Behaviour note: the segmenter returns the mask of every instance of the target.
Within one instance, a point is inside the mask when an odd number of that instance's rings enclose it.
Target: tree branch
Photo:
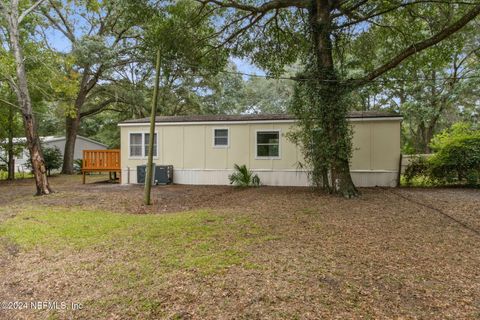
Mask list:
[[[101,111],[110,104],[116,101],[116,99],[111,98],[99,104],[93,108],[80,113],[80,118],[83,118],[100,112]]]
[[[245,11],[253,12],[258,13],[265,13],[272,10],[291,7],[304,8],[309,8],[311,1],[307,0],[272,0],[263,4],[259,6],[249,5],[240,3],[236,1],[228,0],[224,1],[218,0],[195,0],[205,5],[211,3],[223,8],[233,8]]]
[[[18,108],[20,107],[8,101],[1,98],[0,97],[0,102],[2,102],[10,106],[17,108]]]
[[[368,2],[368,0],[363,0],[359,1],[355,4],[349,7],[343,7],[343,4],[345,3],[341,3],[338,7],[338,11],[339,9],[340,13],[332,15],[332,18],[336,18],[342,15],[345,15],[351,18],[354,18],[355,15],[354,12],[355,11]]]
[[[43,15],[51,22],[56,29],[62,33],[69,39],[72,44],[76,42],[76,39],[73,31],[66,18],[52,0],[49,0],[50,5],[58,16],[58,17],[61,21],[64,27],[64,29],[46,10],[42,10]]]
[[[396,55],[393,59],[374,70],[362,78],[358,79],[351,79],[348,81],[357,85],[362,85],[371,81],[390,70],[394,68],[404,60],[413,55],[438,43],[462,28],[470,21],[480,14],[480,5],[478,5],[471,10],[453,24],[429,38],[411,45],[402,52]]]
[[[417,1],[404,2],[385,8],[379,11],[375,11],[373,10],[366,14],[361,16],[351,10],[347,16],[351,18],[356,14],[356,20],[346,22],[335,27],[335,29],[341,29],[352,26],[371,19],[382,15],[396,10],[401,8],[405,8],[413,5],[429,3],[440,4],[447,4],[470,5],[474,5],[479,2],[475,3],[463,1],[456,1],[434,0],[415,0]],[[342,16],[340,15],[336,15],[335,18]]]
[[[238,29],[228,36],[222,43],[217,46],[218,49],[227,43],[228,43],[233,39],[238,36],[245,32],[248,29],[254,25],[260,20],[262,19],[265,14],[266,13],[260,13],[260,14],[251,18],[249,23],[243,27]]]
[[[36,2],[27,9],[24,11],[23,11],[18,20],[19,25],[20,24],[26,16],[36,9],[36,8],[42,4],[45,0],[39,0]]]

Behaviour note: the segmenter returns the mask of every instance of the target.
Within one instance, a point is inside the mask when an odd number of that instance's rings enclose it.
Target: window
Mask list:
[[[130,133],[130,157],[147,157],[148,155],[149,137],[149,133]],[[155,132],[154,139],[154,143],[153,156],[157,157],[157,135]]]
[[[144,136],[144,155],[145,157],[148,156],[149,140],[149,133],[145,133]],[[156,157],[157,155],[157,135],[155,132],[154,136],[153,147],[153,156]]]
[[[259,158],[278,158],[280,153],[279,152],[280,131],[257,131],[256,138],[256,156]]]
[[[142,134],[140,133],[131,133],[130,136],[130,156],[135,157],[141,157],[142,155]]]
[[[214,147],[228,147],[229,143],[229,130],[227,129],[214,129]]]

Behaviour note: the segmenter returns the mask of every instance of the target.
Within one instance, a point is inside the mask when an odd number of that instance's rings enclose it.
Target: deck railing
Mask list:
[[[114,149],[110,150],[83,150],[83,156],[82,171],[120,171],[121,167],[120,160],[120,149]]]

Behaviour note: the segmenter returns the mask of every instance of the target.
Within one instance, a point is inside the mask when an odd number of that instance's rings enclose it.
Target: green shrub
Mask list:
[[[473,128],[471,125],[463,123],[457,123],[450,128],[441,132],[432,139],[430,146],[435,152],[429,159],[419,157],[413,160],[406,169],[403,178],[403,182],[408,185],[434,185],[457,184],[480,185],[480,130]]]
[[[451,129],[443,131],[432,140],[431,147],[437,152],[428,160],[429,166],[429,173],[432,178],[445,183],[462,182],[466,182],[471,185],[475,185],[480,183],[479,177],[480,173],[480,130],[476,130],[464,123],[454,125]]]
[[[260,179],[257,174],[254,174],[251,170],[247,169],[246,165],[244,165],[240,166],[236,164],[234,165],[235,171],[233,174],[229,175],[230,184],[233,184],[240,187],[257,186],[261,185],[260,184]]]
[[[82,171],[83,163],[83,159],[75,159],[74,162],[74,169],[76,173],[81,173]]]
[[[424,177],[428,176],[428,172],[429,168],[428,166],[428,162],[426,158],[421,156],[417,156],[419,157],[412,158],[412,159],[406,168],[404,173],[405,183],[408,185],[412,185],[413,180],[414,181],[416,177]]]
[[[47,170],[50,176],[51,170],[56,170],[60,168],[62,166],[63,162],[63,157],[61,152],[58,147],[55,147],[51,148],[45,148],[43,151],[45,161]]]

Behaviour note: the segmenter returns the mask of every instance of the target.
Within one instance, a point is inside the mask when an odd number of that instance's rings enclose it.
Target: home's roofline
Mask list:
[[[94,143],[105,147],[108,148],[108,145],[105,144],[89,138],[83,136],[77,135],[77,139],[78,138]]]
[[[62,140],[64,140],[67,138],[64,136],[59,137],[51,136],[45,136],[43,137],[39,137],[41,141],[45,143],[54,142]],[[102,143],[92,139],[78,135],[77,134],[77,139],[81,139],[99,145],[103,146],[108,149],[108,146]],[[17,137],[15,138],[14,139],[14,144],[21,144],[26,142],[26,138],[24,137]],[[6,144],[5,143],[7,142],[4,142],[0,141],[0,143]],[[6,141],[6,139],[3,140]]]
[[[243,115],[201,115],[179,116],[156,116],[156,124],[215,124],[238,123],[247,123],[286,122],[294,122],[298,120],[295,116],[288,114],[247,114]],[[395,120],[400,121],[403,117],[398,114],[390,112],[370,111],[366,111],[364,112],[350,112],[347,118],[351,121],[374,120]],[[148,124],[150,123],[150,118],[143,118],[141,119],[137,119],[127,120],[119,123],[119,126],[128,126]]]
[[[103,146],[107,148],[109,147],[107,145],[97,141],[83,136],[77,135],[77,139],[81,139],[95,144]],[[45,142],[53,142],[63,140],[67,139],[66,138],[65,136],[60,136],[62,137],[56,137],[46,140],[43,141]]]

